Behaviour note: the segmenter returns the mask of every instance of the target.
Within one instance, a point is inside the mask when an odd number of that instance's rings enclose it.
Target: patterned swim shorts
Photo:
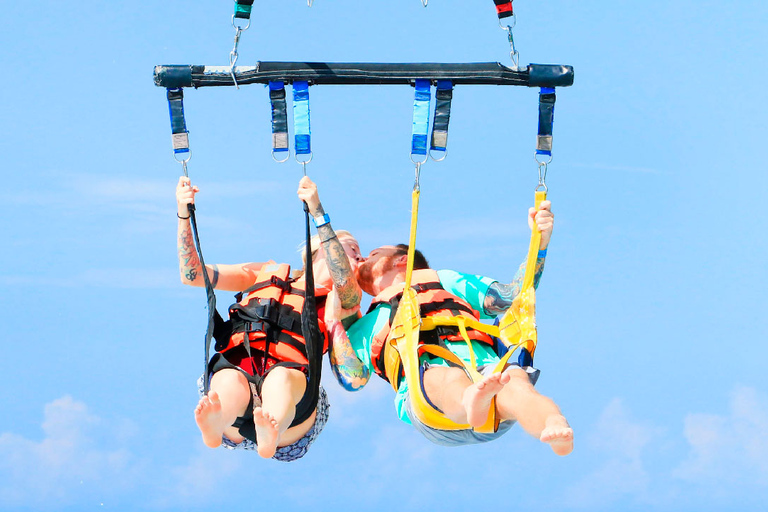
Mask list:
[[[323,430],[328,420],[330,406],[326,392],[322,386],[319,387],[319,396],[316,411],[316,417],[314,423],[307,433],[301,439],[290,445],[277,448],[275,455],[272,458],[279,461],[286,462],[290,462],[305,456],[309,448]],[[239,443],[235,443],[223,435],[222,440],[222,447],[232,450],[239,449],[257,451],[257,444],[250,440],[246,439]],[[198,378],[198,391],[200,396],[203,397],[203,377]]]

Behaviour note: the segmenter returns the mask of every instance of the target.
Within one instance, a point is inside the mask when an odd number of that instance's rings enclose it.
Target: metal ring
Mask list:
[[[304,165],[305,165],[311,162],[313,157],[313,152],[310,151],[309,155],[309,159],[305,161],[299,160],[299,158],[298,154],[295,154],[295,158],[298,163]]]
[[[272,155],[273,160],[278,163],[282,163],[286,161],[290,158],[290,151],[286,151],[286,156],[285,158],[281,160],[276,158],[275,155],[277,152],[273,149],[271,153]]]
[[[501,19],[498,20],[499,25],[501,29],[508,32],[512,30],[516,25],[516,14],[512,14],[512,23],[511,25],[507,24],[506,26],[503,25]]]
[[[432,154],[433,150],[431,148],[428,153],[430,158],[435,162],[439,162],[444,160],[446,158],[447,154],[447,149],[441,150],[437,150],[437,152],[442,152],[443,156],[442,157],[438,159],[434,158]]]
[[[428,0],[421,0],[424,7],[426,8],[428,4]]]
[[[548,188],[546,184],[544,183],[539,183],[535,189],[535,192],[539,191],[542,187],[545,193],[548,191]]]
[[[182,165],[188,163],[191,158],[191,152],[188,152],[188,156],[184,159],[182,160],[178,160],[180,159],[176,158],[177,154],[178,153],[174,152],[174,160]]]
[[[424,159],[420,161],[417,161],[413,159],[414,155],[414,153],[411,153],[410,156],[412,163],[419,165],[419,166],[425,163],[429,159],[429,155],[428,153],[424,155]]]
[[[553,158],[551,154],[549,155],[549,159],[545,162],[539,161],[538,159],[539,153],[535,152],[534,155],[534,159],[537,163],[541,165],[542,164],[547,165],[550,163],[551,163]]]
[[[307,0],[308,7],[310,7],[310,9],[313,5],[314,0]]]
[[[248,18],[248,22],[246,26],[244,27],[239,27],[241,26],[235,24],[235,20],[236,18],[234,14],[232,16],[232,24],[233,28],[238,29],[236,30],[244,31],[248,29],[250,27],[251,21],[250,17]]]

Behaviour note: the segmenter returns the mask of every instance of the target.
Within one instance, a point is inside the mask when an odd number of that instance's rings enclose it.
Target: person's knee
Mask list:
[[[241,372],[231,369],[224,369],[215,373],[211,380],[211,390],[215,391],[221,396],[240,401],[244,400],[249,401],[251,393],[247,379]]]
[[[505,372],[510,378],[508,383],[503,388],[509,392],[518,393],[533,392],[534,388],[530,381],[528,374],[523,370],[519,368],[508,368]]]

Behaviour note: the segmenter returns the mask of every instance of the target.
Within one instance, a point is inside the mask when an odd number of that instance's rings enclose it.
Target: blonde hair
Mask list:
[[[302,270],[294,272],[294,279],[304,274],[306,267],[306,242],[303,242],[299,245],[298,250],[302,259]],[[310,240],[311,258],[314,263],[316,255],[320,248],[321,244],[319,235],[315,234]],[[335,230],[336,237],[347,236],[354,239],[354,236],[349,231],[343,230]]]

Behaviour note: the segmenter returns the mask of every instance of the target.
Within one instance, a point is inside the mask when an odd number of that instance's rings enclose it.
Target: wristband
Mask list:
[[[315,225],[316,228],[318,228],[325,225],[330,223],[330,218],[328,214],[325,214],[321,217],[313,217],[313,221]]]
[[[184,217],[180,216],[177,212],[177,217],[180,219],[187,220],[185,219],[190,219],[190,216]]]
[[[547,253],[547,249],[541,249],[543,250],[539,250],[538,253],[537,258],[545,258]]]

